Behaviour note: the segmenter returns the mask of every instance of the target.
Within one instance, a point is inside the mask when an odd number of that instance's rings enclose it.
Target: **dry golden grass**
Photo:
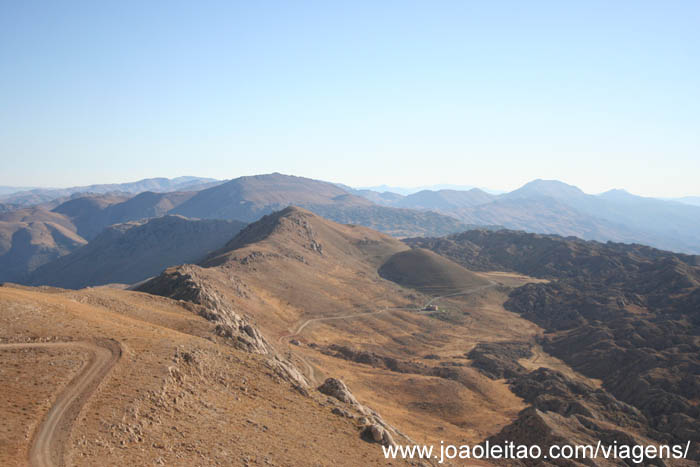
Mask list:
[[[362,441],[354,424],[332,414],[321,398],[304,397],[268,370],[263,357],[242,352],[212,340],[212,324],[194,315],[174,301],[140,293],[101,288],[76,292],[8,287],[0,287],[0,342],[83,341],[107,337],[118,341],[123,350],[123,356],[83,407],[71,433],[66,465],[153,465],[162,461],[168,465],[260,465],[270,462],[274,465],[351,465],[384,463],[379,447]],[[79,368],[84,357],[73,351],[24,350],[20,352],[0,350],[0,392],[4,398],[0,413],[6,428],[1,433],[0,465],[25,465],[31,434],[59,391]]]

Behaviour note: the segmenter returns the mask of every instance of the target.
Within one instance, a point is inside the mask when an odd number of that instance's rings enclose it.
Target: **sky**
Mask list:
[[[353,185],[421,186],[445,183],[511,190],[535,178],[559,179],[593,194],[617,187],[645,196],[700,196],[700,1],[362,1],[130,1],[0,1],[0,186],[67,186],[130,181],[148,177],[189,175],[229,178],[275,171]]]

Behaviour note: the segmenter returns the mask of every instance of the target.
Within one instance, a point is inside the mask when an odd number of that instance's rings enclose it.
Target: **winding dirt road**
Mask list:
[[[115,341],[105,339],[93,342],[59,342],[4,344],[0,346],[0,350],[32,348],[72,348],[88,352],[90,356],[89,360],[58,396],[50,409],[33,435],[32,443],[29,453],[29,464],[35,467],[52,467],[63,466],[66,447],[69,440],[72,427],[86,401],[117,362],[121,356],[121,346]]]

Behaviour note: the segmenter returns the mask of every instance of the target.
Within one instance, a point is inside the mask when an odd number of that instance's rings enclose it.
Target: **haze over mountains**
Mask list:
[[[134,196],[121,192],[113,192],[76,196],[54,207],[44,206],[12,210],[0,214],[0,231],[3,239],[0,245],[0,263],[8,265],[0,271],[0,281],[30,282],[29,276],[36,268],[73,251],[87,242],[92,241],[111,225],[159,217],[168,214],[179,215],[197,219],[213,219],[247,223],[292,204],[305,207],[337,221],[365,225],[399,236],[440,235],[464,230],[468,227],[453,217],[434,212],[379,206],[364,198],[350,194],[330,183],[278,174],[239,178],[198,191],[142,192]],[[102,249],[107,248],[102,237],[100,248],[85,249],[81,254],[88,261],[105,261],[95,256]],[[76,286],[89,285],[86,281],[57,276],[51,283],[72,284]],[[184,223],[176,223],[171,225],[175,229],[185,227]],[[64,265],[57,265],[52,271],[65,270]],[[126,241],[132,237],[128,235],[118,241]],[[92,256],[84,256],[86,251],[94,252]],[[113,235],[108,235],[110,241],[117,241]],[[136,252],[140,246],[134,245],[132,250]],[[48,277],[42,273],[40,277],[48,281]],[[197,237],[193,236],[190,241],[197,242]]]
[[[512,229],[579,237],[584,239],[645,244],[668,250],[690,253],[700,253],[700,207],[678,202],[635,196],[623,190],[613,190],[597,195],[586,194],[578,188],[558,181],[548,180],[535,180],[514,191],[494,196],[476,188],[466,191],[443,190],[437,191],[422,191],[405,196],[394,193],[378,193],[359,190],[357,194],[387,206],[396,206],[415,209],[428,209],[450,215],[467,224],[482,225],[499,225]]]
[[[196,190],[211,186],[221,182],[214,179],[189,176],[183,176],[171,179],[163,178],[144,179],[134,182],[114,184],[101,184],[63,188],[28,188],[6,186],[0,187],[0,203],[18,206],[29,206],[53,201],[57,199],[69,197],[78,194],[86,193],[103,194],[116,192],[130,194],[136,194],[146,191],[159,192]]]
[[[690,253],[700,252],[700,207],[677,202],[635,196],[621,190],[614,190],[598,195],[590,195],[573,186],[556,181],[535,180],[512,192],[496,195],[474,188],[467,190],[424,190],[404,196],[396,193],[361,190],[317,180],[274,173],[222,181],[192,177],[172,179],[150,179],[120,185],[94,185],[63,190],[38,190],[16,193],[2,199],[28,204],[37,201],[32,207],[4,204],[0,217],[0,280],[24,282],[36,268],[72,252],[94,239],[111,225],[178,214],[193,219],[216,219],[248,223],[290,205],[299,206],[339,223],[363,225],[398,237],[439,236],[476,228],[503,228],[578,237],[584,239],[644,244],[674,251]]]

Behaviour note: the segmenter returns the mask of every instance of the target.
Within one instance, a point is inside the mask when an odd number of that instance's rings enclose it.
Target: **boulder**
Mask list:
[[[318,387],[319,391],[324,394],[357,407],[360,404],[350,392],[347,387],[342,381],[335,378],[328,378],[322,385]]]

